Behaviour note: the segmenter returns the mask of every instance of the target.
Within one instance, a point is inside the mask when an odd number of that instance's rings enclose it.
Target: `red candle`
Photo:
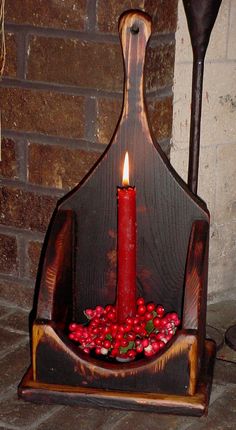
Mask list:
[[[129,316],[135,316],[136,310],[136,192],[135,188],[129,186],[129,168],[128,153],[126,153],[125,157],[122,187],[118,187],[118,192],[117,196],[118,202],[118,250],[117,261],[118,267],[117,300],[116,309],[117,307],[117,318],[119,323],[123,322]]]

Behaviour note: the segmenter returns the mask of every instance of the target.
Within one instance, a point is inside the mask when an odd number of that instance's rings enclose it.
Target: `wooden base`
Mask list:
[[[229,327],[226,332],[225,336],[225,340],[228,346],[234,350],[236,351],[236,325],[232,325],[234,326]]]
[[[115,390],[111,391],[101,389],[48,384],[41,383],[32,379],[32,368],[29,369],[19,385],[18,392],[19,397],[25,400],[40,403],[47,403],[49,404],[56,403],[68,405],[77,405],[93,407],[107,407],[120,409],[184,415],[200,416],[207,413],[212,381],[215,353],[215,343],[207,340],[205,343],[205,363],[204,361],[197,392],[193,395],[181,396],[166,394],[131,392]]]

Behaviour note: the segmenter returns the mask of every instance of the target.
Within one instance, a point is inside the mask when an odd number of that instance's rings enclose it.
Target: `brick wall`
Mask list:
[[[123,71],[121,52],[117,30],[118,17],[123,11],[132,7],[147,11],[153,18],[154,33],[148,51],[146,73],[146,87],[149,112],[154,133],[168,156],[172,129],[172,92],[175,45],[174,33],[176,28],[177,0],[96,0],[25,0],[6,0],[6,42],[7,54],[5,70],[0,92],[0,105],[2,112],[3,140],[2,145],[0,213],[0,294],[4,300],[27,308],[31,306],[34,282],[42,243],[46,229],[57,200],[78,183],[94,163],[111,138],[120,113],[122,101]]]

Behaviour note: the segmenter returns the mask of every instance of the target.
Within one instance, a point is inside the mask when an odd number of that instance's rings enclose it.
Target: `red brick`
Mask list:
[[[120,45],[89,42],[82,42],[78,40],[40,37],[34,36],[30,42],[30,52],[28,62],[28,79],[33,80],[54,82],[66,84],[77,85],[83,87],[117,91],[121,91],[123,86],[123,65]]]
[[[99,30],[103,32],[113,33],[117,33],[119,17],[125,10],[137,8],[146,12],[151,16],[153,23],[153,31],[156,32],[166,33],[175,31],[177,18],[177,0],[122,0],[118,1],[110,0],[98,0],[97,13],[97,25]]]
[[[97,113],[96,136],[99,143],[107,144],[111,139],[118,121],[121,111],[122,104],[120,100],[107,98],[99,99],[97,103]],[[171,137],[172,131],[172,97],[168,97],[160,100],[147,100],[148,115],[152,129],[157,140],[163,140]]]
[[[17,242],[15,237],[6,235],[4,234],[0,234],[0,272],[5,273],[16,274],[18,271],[17,244]]]
[[[32,278],[36,278],[41,251],[42,247],[42,243],[38,241],[30,241],[28,245],[28,257],[29,273],[29,277]]]
[[[164,33],[175,32],[177,23],[177,14],[178,0],[145,0],[145,5],[144,10],[152,17],[153,27],[153,32]]]
[[[145,74],[146,80],[146,91],[156,90],[164,87],[173,85],[174,68],[175,52],[175,46],[174,42],[167,44],[161,44],[157,46],[148,48],[147,53]]]
[[[118,1],[110,0],[98,0],[97,9],[97,25],[99,30],[103,32],[114,33],[118,33],[118,25],[119,17],[125,10],[132,9],[137,9],[139,8],[143,10],[144,4],[144,0],[122,0]]]
[[[3,177],[8,178],[15,179],[19,177],[19,167],[17,157],[17,147],[15,142],[11,139],[3,138],[1,144],[1,155],[2,159],[0,162],[0,176]]]
[[[103,99],[98,99],[97,104],[97,114],[96,133],[96,137],[99,143],[108,144],[111,139],[118,121],[121,112],[122,104],[121,100],[106,98],[101,98]]]
[[[29,181],[35,184],[46,186],[66,189],[70,189],[79,183],[81,180],[96,162],[100,154],[96,152],[90,152],[78,149],[71,149],[57,145],[53,146],[36,144],[29,144],[29,164],[28,169]]]
[[[1,299],[13,305],[19,306],[23,309],[29,310],[32,309],[34,290],[34,289],[29,287],[25,285],[24,281],[19,280],[16,284],[10,281],[2,280],[0,278],[0,295]]]
[[[0,103],[2,111],[2,127],[8,129],[22,131],[35,132],[52,135],[79,138],[83,137],[84,131],[84,97],[68,95],[55,92],[30,90],[18,88],[2,88],[0,94]]]
[[[3,74],[3,76],[11,77],[15,77],[16,75],[17,65],[17,61],[16,44],[15,35],[7,32],[6,37],[6,60],[4,69]]]
[[[22,0],[7,0],[5,5],[6,13],[6,22],[9,22],[19,24],[25,24],[42,27],[83,30],[87,19],[86,12],[86,0],[44,0],[27,0],[22,7]]]
[[[172,120],[173,112],[172,107],[173,109],[172,103],[173,101],[171,96],[166,98],[154,101],[148,101],[148,107],[150,122],[154,135],[157,140],[162,140],[166,139],[171,138],[172,134]]]
[[[49,220],[56,205],[57,199],[50,196],[42,195],[38,195],[32,192],[28,192],[21,189],[2,187],[0,190],[0,220],[3,225],[12,226],[41,232],[45,232],[48,226]]]

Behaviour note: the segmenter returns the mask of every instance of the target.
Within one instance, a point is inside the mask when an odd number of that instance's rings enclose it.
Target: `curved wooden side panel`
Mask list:
[[[181,394],[194,394],[196,389],[197,355],[197,339],[195,334],[190,332],[182,331],[177,334],[173,342],[160,355],[150,359],[143,359],[129,363],[113,363],[93,358],[84,353],[77,347],[72,344],[61,331],[56,329],[55,325],[42,321],[34,324],[33,333],[34,344],[33,353],[33,370],[34,380],[44,383],[60,384],[63,380],[63,384],[78,386],[94,387],[106,389],[113,389],[133,391],[141,390],[144,392],[157,392]]]
[[[202,330],[205,324],[205,312],[204,305],[206,302],[207,286],[208,264],[209,233],[209,226],[208,222],[201,220],[193,222],[189,243],[187,260],[186,264],[185,281],[184,308],[183,306],[183,329],[193,329],[201,331],[201,335],[205,338],[205,334]]]
[[[72,211],[63,211],[59,210],[55,214],[48,237],[45,241],[45,246],[42,270],[39,282],[39,289],[37,309],[37,319],[44,319],[56,321],[64,323],[68,309],[72,304],[73,296],[72,298],[73,270],[74,240],[74,215]]]

